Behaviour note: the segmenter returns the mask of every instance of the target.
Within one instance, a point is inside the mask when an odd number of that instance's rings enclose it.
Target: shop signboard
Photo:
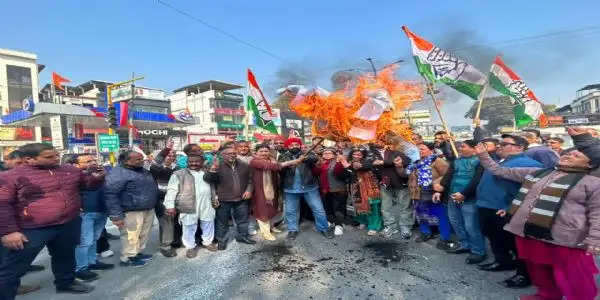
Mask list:
[[[112,89],[111,92],[111,98],[113,102],[117,102],[131,100],[133,97],[133,90],[131,85],[125,85],[120,87]]]
[[[586,117],[578,117],[574,118],[570,118],[566,119],[566,123],[570,125],[584,124],[588,124],[589,123],[589,119]]]
[[[244,128],[244,124],[237,124],[225,122],[219,122],[218,121],[217,126],[219,129],[232,129],[241,130]]]
[[[564,124],[564,120],[563,116],[547,116],[548,121],[548,125],[562,125]]]
[[[119,150],[119,138],[118,134],[98,134],[98,141],[97,145],[98,145],[99,152],[115,152]]]
[[[140,87],[135,87],[135,98],[149,99],[158,100],[166,100],[165,92],[161,90],[152,89]]]
[[[62,150],[67,148],[66,145],[67,130],[66,129],[66,118],[63,116],[58,115],[49,117],[51,134],[52,142],[53,147],[58,150]]]
[[[215,114],[220,115],[244,115],[245,113],[246,112],[242,109],[238,109],[222,108],[214,108],[214,110]]]

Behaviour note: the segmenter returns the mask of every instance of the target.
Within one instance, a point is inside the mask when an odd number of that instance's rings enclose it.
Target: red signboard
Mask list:
[[[560,125],[564,124],[564,120],[563,116],[547,116],[548,121],[548,125]]]
[[[220,108],[214,108],[214,110],[215,114],[220,115],[245,115],[245,111],[242,109],[238,109]]]

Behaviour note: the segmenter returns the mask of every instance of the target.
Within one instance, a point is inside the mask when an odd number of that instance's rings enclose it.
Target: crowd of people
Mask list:
[[[353,145],[348,142],[338,142],[332,147],[306,147],[298,137],[282,138],[254,145],[244,141],[227,141],[214,151],[205,152],[196,144],[186,145],[179,156],[170,145],[145,160],[145,154],[132,150],[120,152],[117,166],[102,166],[92,154],[67,155],[60,160],[58,152],[50,145],[39,143],[26,144],[6,157],[0,177],[0,299],[14,299],[17,294],[30,292],[40,287],[20,285],[20,278],[28,272],[44,269],[31,264],[43,248],[48,248],[57,292],[88,293],[94,288],[85,283],[100,278],[99,271],[113,269],[115,265],[102,262],[101,258],[110,255],[106,225],[109,220],[120,229],[120,267],[142,267],[154,256],[145,250],[156,217],[159,225],[160,253],[166,257],[177,257],[176,248],[184,247],[186,258],[194,259],[200,250],[221,251],[228,249],[230,227],[234,224],[236,242],[250,245],[256,244],[255,234],[265,241],[274,241],[285,225],[287,230],[286,243],[293,244],[299,235],[301,217],[313,219],[317,231],[328,239],[341,236],[349,225],[364,231],[366,235],[411,240],[420,243],[437,238],[436,247],[450,255],[466,254],[465,263],[489,272],[515,270],[515,274],[500,283],[509,288],[537,287],[537,293],[520,299],[594,299],[597,293],[594,275],[598,273],[593,256],[600,253],[600,141],[596,132],[580,128],[568,128],[575,147],[562,150],[563,139],[553,138],[543,141],[539,130],[526,130],[517,134],[506,134],[497,139],[483,136],[480,128],[476,128],[473,139],[456,142],[457,155],[452,150],[453,137],[438,131],[434,143],[425,143],[417,133],[412,138],[420,157],[413,159],[393,146],[393,140],[378,144]],[[487,264],[488,253],[486,237],[494,259]]]

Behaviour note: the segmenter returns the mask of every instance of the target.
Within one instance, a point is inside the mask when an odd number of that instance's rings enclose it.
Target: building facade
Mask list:
[[[591,114],[600,112],[600,84],[592,84],[584,87],[576,92],[576,98],[571,105],[572,113],[577,114]]]
[[[38,73],[44,69],[44,65],[37,65],[37,55],[32,53],[5,49],[0,49],[0,115],[6,115],[23,109],[23,105],[24,99],[31,98],[35,104],[39,101],[38,88]],[[0,158],[22,145],[41,140],[41,131],[39,127],[6,127],[2,126],[0,129]]]
[[[242,86],[234,84],[212,80],[183,87],[175,90],[169,97],[172,114],[176,116],[188,113],[193,116],[195,124],[185,127],[185,129],[188,133],[224,136],[227,135],[242,135],[245,127],[245,119],[244,98],[241,92]]]

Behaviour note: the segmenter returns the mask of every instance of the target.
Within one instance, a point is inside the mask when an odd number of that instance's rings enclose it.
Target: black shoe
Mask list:
[[[171,243],[171,247],[176,249],[181,248],[183,247],[183,243],[180,241],[176,241]]]
[[[107,232],[106,234],[106,238],[109,240],[118,240],[121,238],[117,235],[114,235]]]
[[[478,267],[480,269],[484,267],[487,267],[491,265],[496,263],[496,261],[494,261],[492,262],[483,264],[479,264]]]
[[[496,272],[500,271],[504,271],[513,270],[517,268],[513,265],[503,264],[497,263],[499,262],[495,262],[491,264],[490,265],[479,267],[480,270],[487,271]]]
[[[466,248],[460,247],[458,247],[458,248],[446,250],[447,253],[452,254],[459,254],[470,253],[470,250]]]
[[[28,269],[27,268],[27,272],[37,272],[45,270],[45,267],[40,265],[30,265]]]
[[[286,238],[289,240],[295,240],[297,238],[298,234],[298,232],[296,231],[289,231]]]
[[[239,237],[235,239],[238,242],[247,244],[252,245],[256,244],[256,241],[247,237]]]
[[[433,235],[431,234],[420,234],[415,240],[415,242],[419,243],[428,241],[429,240],[433,238]]]
[[[219,240],[217,249],[221,251],[226,250],[227,246],[227,241],[220,241]]]
[[[334,238],[334,234],[333,230],[329,229],[328,229],[325,231],[321,232],[322,235],[328,239],[332,239]]]
[[[523,275],[518,274],[506,280],[499,282],[499,283],[505,287],[518,289],[519,288],[525,288],[530,286],[531,284],[531,280]]]
[[[168,258],[177,256],[177,254],[176,250],[172,248],[167,248],[169,249],[160,249],[160,252],[163,256]]]
[[[450,249],[454,248],[454,243],[450,241],[445,241],[439,240],[436,244],[436,248],[443,251],[447,251]]]
[[[465,259],[466,264],[478,264],[486,260],[487,256],[485,254],[483,255],[471,254]]]
[[[138,259],[137,260],[134,256],[133,258],[129,258],[128,261],[124,262],[122,260],[119,264],[120,266],[125,267],[141,267],[145,266],[148,262],[144,260]]]
[[[97,261],[95,264],[92,264],[88,265],[88,270],[105,270],[112,269],[114,268],[114,264],[110,264]]]
[[[136,259],[144,261],[148,261],[152,260],[153,256],[154,255],[148,254],[138,253],[135,257]]]
[[[59,293],[65,293],[82,294],[89,293],[94,290],[94,287],[86,284],[75,281],[74,282],[67,286],[61,287],[56,287],[56,292]]]
[[[96,280],[100,277],[99,276],[98,274],[93,272],[86,269],[74,273],[76,278],[85,282],[88,282]]]

